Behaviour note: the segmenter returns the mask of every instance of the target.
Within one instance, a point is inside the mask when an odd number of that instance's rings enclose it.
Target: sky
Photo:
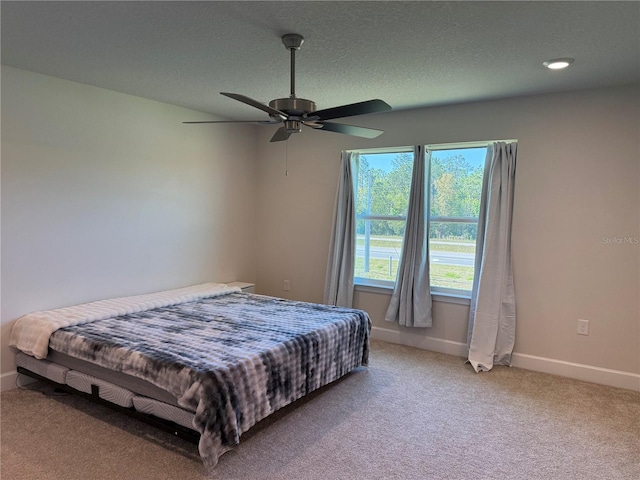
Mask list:
[[[445,150],[439,150],[434,152],[433,155],[444,156],[452,156],[461,155],[474,167],[484,165],[486,153],[486,147],[481,147],[479,148],[469,148]],[[390,153],[388,154],[366,154],[367,160],[369,164],[372,168],[380,169],[386,172],[390,171],[392,166],[391,161],[399,153]]]

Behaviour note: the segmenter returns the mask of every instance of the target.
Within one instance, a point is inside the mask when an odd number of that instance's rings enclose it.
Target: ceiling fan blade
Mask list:
[[[181,123],[186,124],[213,124],[236,123],[243,123],[264,124],[276,124],[282,122],[279,120],[268,120],[264,121],[258,120],[254,121],[236,120],[224,120],[220,121],[185,121]]]
[[[280,127],[273,136],[270,141],[270,142],[274,142],[283,141],[287,140],[291,134],[291,132],[289,132],[284,128],[286,127]]]
[[[319,127],[313,127],[320,130],[321,130],[339,133],[354,136],[366,138],[375,138],[385,132],[382,130],[336,123],[325,122]]]
[[[391,110],[391,107],[385,102],[378,99],[365,101],[316,111],[308,114],[304,119],[313,120],[321,120],[321,121],[333,119],[381,112]]]
[[[223,95],[241,102],[259,109],[262,110],[272,116],[279,117],[284,120],[288,117],[285,113],[271,107],[258,101],[246,96],[240,94],[220,92],[222,96]]]

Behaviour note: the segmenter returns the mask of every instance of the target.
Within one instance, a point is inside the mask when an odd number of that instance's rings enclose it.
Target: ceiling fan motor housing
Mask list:
[[[316,105],[314,101],[298,98],[282,98],[273,100],[269,102],[269,106],[275,109],[288,114],[290,116],[301,117],[305,114],[308,114],[316,111]]]

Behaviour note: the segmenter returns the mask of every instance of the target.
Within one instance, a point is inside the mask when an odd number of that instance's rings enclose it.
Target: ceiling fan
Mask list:
[[[211,123],[236,123],[283,124],[269,141],[274,142],[287,140],[291,134],[301,132],[303,125],[316,129],[367,138],[374,138],[382,134],[382,130],[329,122],[327,120],[381,112],[391,110],[390,106],[384,101],[377,99],[339,106],[321,110],[316,110],[316,105],[313,101],[296,97],[295,92],[295,51],[299,49],[305,39],[300,34],[287,34],[282,37],[282,41],[286,49],[290,50],[291,57],[290,94],[289,98],[281,98],[270,101],[268,105],[241,94],[220,92],[225,96],[259,109],[267,113],[271,119],[262,121],[198,121],[182,122],[186,124]]]

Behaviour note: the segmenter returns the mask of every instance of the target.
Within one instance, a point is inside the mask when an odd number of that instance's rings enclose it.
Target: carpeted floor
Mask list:
[[[100,406],[72,396],[48,396],[34,390],[12,390],[1,394],[1,454],[0,475],[3,480],[198,479],[326,479],[595,479],[638,480],[640,476],[640,393],[582,382],[514,368],[498,367],[489,373],[475,374],[463,359],[377,341],[372,344],[371,364],[285,409],[244,435],[240,446],[222,456],[213,474],[207,477],[199,459],[196,446]]]

